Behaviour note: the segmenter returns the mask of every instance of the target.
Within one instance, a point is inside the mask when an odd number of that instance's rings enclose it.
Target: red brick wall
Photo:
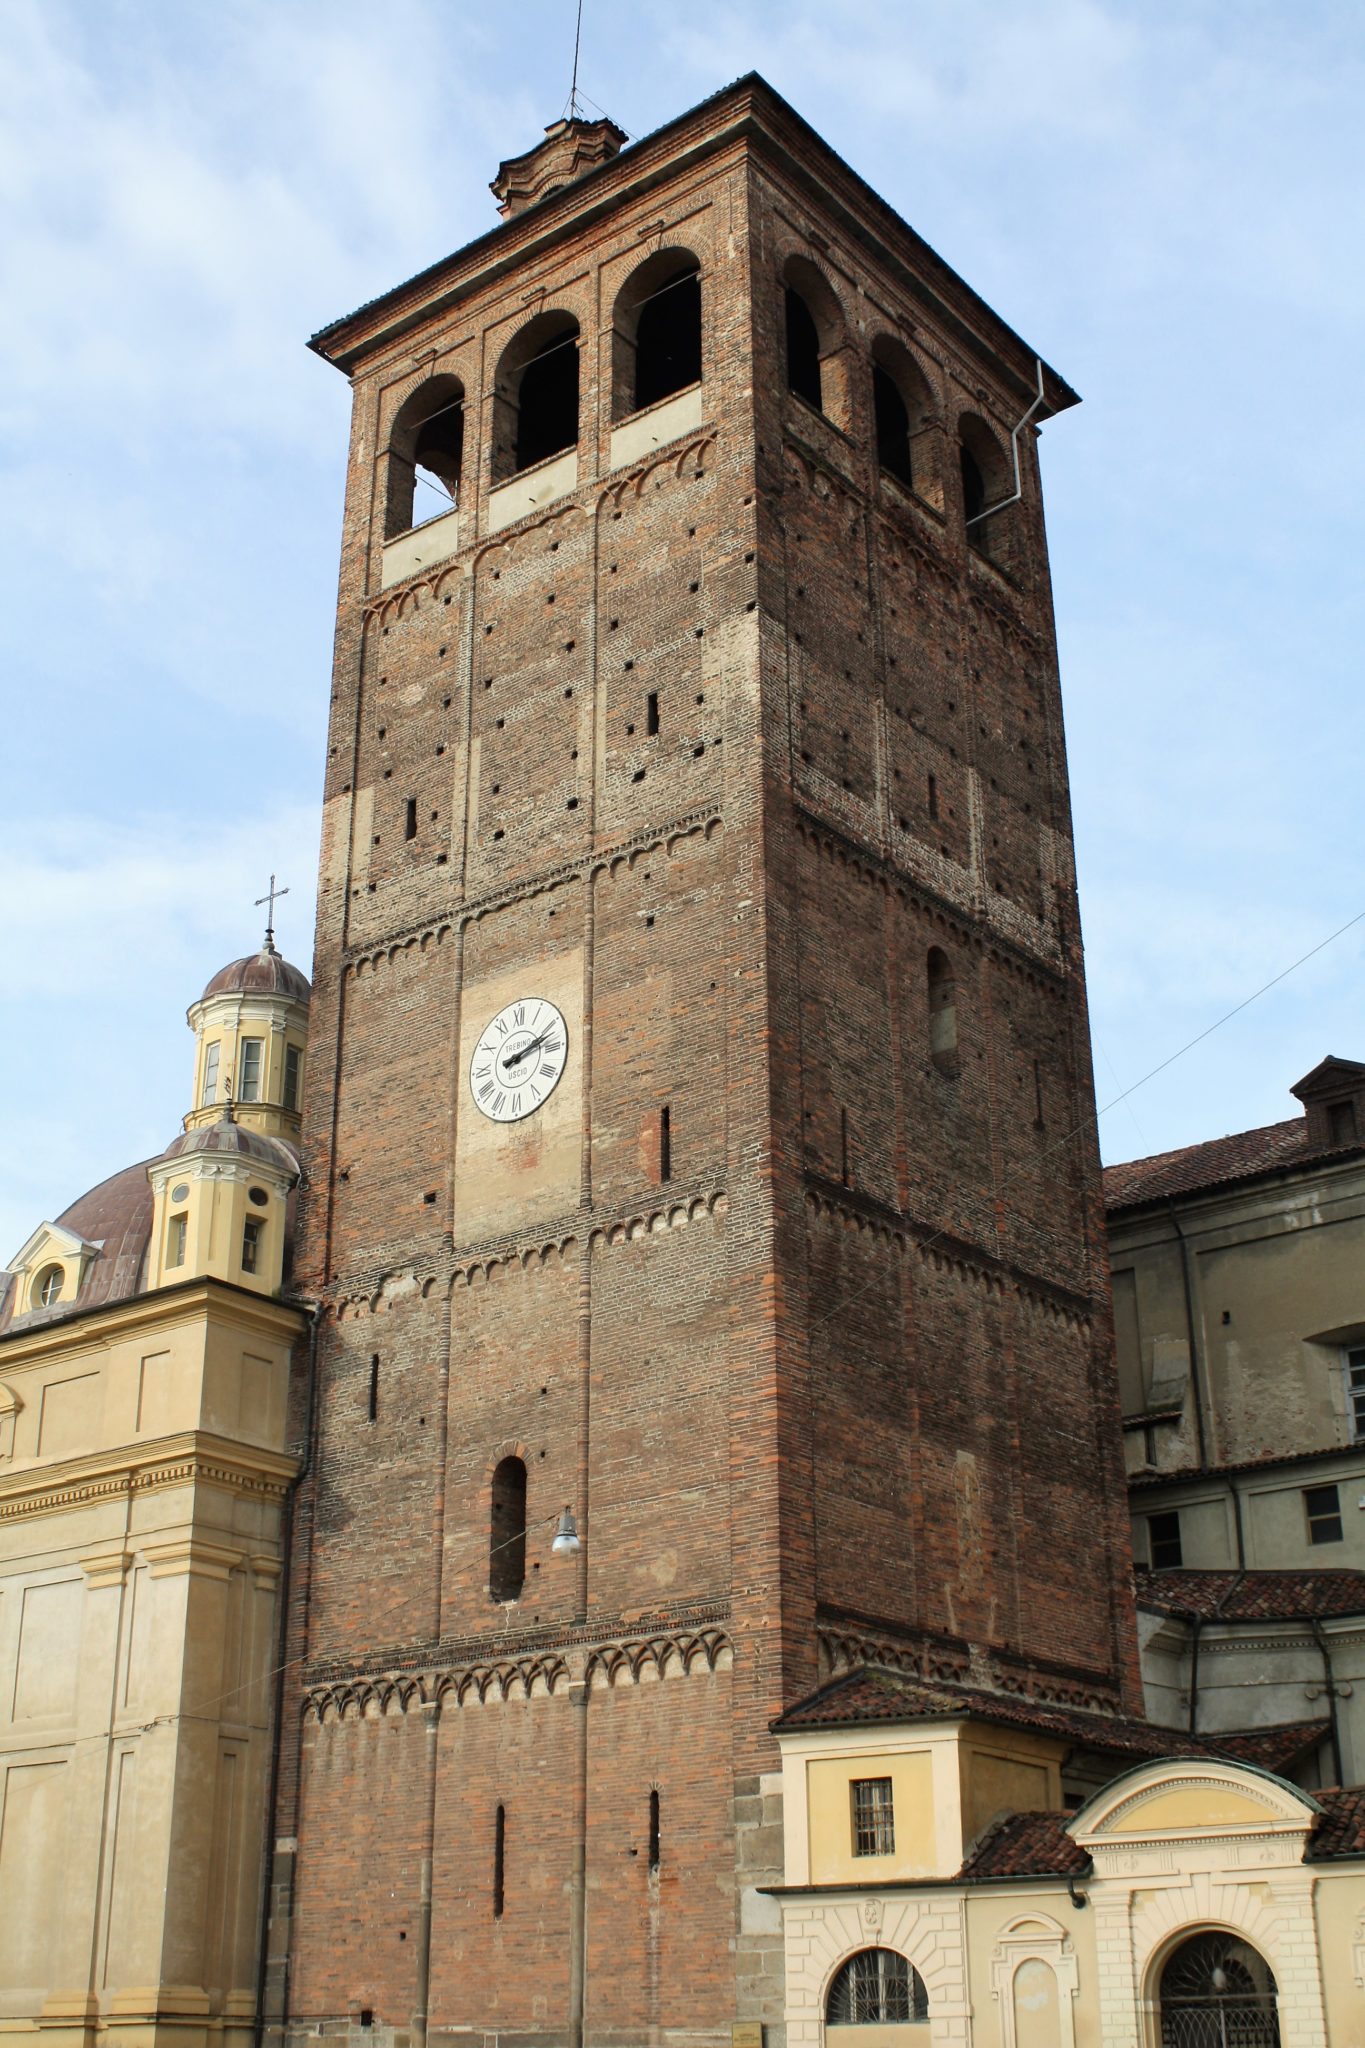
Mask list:
[[[816,1682],[818,1632],[844,1620],[945,1672],[986,1665],[1044,1689],[1136,1701],[1114,1414],[1058,690],[1034,449],[1024,448],[1026,501],[1008,515],[1009,579],[964,545],[953,435],[965,408],[1009,426],[1025,371],[963,341],[987,316],[910,241],[884,264],[810,185],[847,176],[808,149],[804,184],[736,132],[709,158],[649,143],[582,192],[626,196],[575,225],[573,193],[505,230],[521,260],[475,273],[402,331],[359,348],[329,755],[301,1270],[322,1296],[312,1467],[298,1502],[290,1702],[397,1668],[463,1697],[441,1714],[435,1794],[432,2022],[563,2039],[577,1751],[567,1675],[593,1653],[644,1665],[589,1703],[589,2035],[682,2025],[722,2039],[734,2017],[781,2018],[781,1978],[737,1927],[734,1813],[777,1759],[769,1719]],[[318,1730],[284,1756],[278,1835],[299,1839],[290,2010],[297,2019],[369,2004],[388,2027],[411,2018],[421,1714],[404,1724]],[[465,991],[568,963],[583,980],[578,1178],[538,1174],[534,1128],[517,1151],[516,1206],[482,1221],[476,1187],[453,1186]],[[611,302],[661,232],[702,261],[705,431],[610,475]],[[536,305],[572,309],[582,332],[579,486],[570,499],[483,542],[497,357]],[[469,394],[462,550],[431,575],[379,591],[387,423],[427,369],[459,373]],[[883,326],[916,347],[939,410],[940,513],[874,474],[867,351]],[[794,251],[819,262],[845,321],[830,421],[786,395],[779,272]],[[505,1455],[526,1461],[531,1537],[523,1598],[506,1608],[488,1597],[488,1485]],[[950,1063],[930,1058],[926,955],[944,950],[957,980],[958,1049]],[[553,1560],[544,1523],[569,1501],[585,1523],[584,1560]],[[491,1914],[492,1826],[499,1799],[508,1807],[508,1909]],[[374,1944],[341,1933],[374,1883],[388,1888]],[[664,1858],[653,1879],[645,1855],[649,1788],[664,1802]],[[706,1629],[705,1671],[653,1678]],[[945,297],[941,317],[904,280],[915,263]],[[671,1112],[672,1177],[661,1183],[659,1109]],[[367,1418],[369,1359],[381,1357],[379,1414]]]

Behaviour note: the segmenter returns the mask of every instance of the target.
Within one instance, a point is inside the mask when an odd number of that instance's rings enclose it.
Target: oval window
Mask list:
[[[188,1183],[181,1183],[170,1190],[170,1197],[171,1201],[178,1204],[187,1200],[189,1193]]]
[[[248,1199],[257,1206],[266,1206],[269,1199],[268,1191],[260,1187],[253,1187],[248,1190]]]

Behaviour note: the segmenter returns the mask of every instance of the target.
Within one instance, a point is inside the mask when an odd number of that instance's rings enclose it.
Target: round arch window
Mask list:
[[[877,1947],[852,1955],[835,1976],[826,2003],[826,2027],[922,2023],[928,2020],[928,1995],[920,1975],[902,1954],[887,1949]]]
[[[36,1305],[46,1307],[56,1304],[62,1296],[65,1279],[63,1267],[53,1263],[42,1270],[34,1283],[33,1299]]]
[[[1264,1959],[1250,1944],[1224,1931],[1204,1931],[1182,1942],[1167,1959],[1160,1978],[1161,2048],[1238,2048],[1280,2048],[1275,1979]]]

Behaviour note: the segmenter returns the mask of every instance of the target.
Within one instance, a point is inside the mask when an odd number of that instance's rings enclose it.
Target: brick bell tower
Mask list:
[[[763,1886],[782,1877],[772,1719],[834,1671],[860,1661],[1112,1714],[1139,1711],[1061,711],[1034,427],[1076,396],[760,79],[750,76],[626,151],[611,123],[561,122],[495,180],[504,224],[314,339],[354,387],[318,916],[302,1283],[320,1302],[312,1369],[299,1368],[295,1432],[309,1462],[297,1499],[266,1990],[274,2038],[346,2026],[404,2042],[469,2029],[543,2043],[729,2042],[735,2023],[782,2021],[781,1932]],[[574,1557],[551,1548],[566,1507],[583,1539]]]

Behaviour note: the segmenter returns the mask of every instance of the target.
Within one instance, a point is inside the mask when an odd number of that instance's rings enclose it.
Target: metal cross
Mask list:
[[[276,889],[276,876],[272,873],[270,877],[270,885],[267,894],[256,900],[256,908],[268,903],[268,919],[265,937],[267,945],[272,945],[274,937],[274,907],[276,900],[289,892],[288,887]]]

